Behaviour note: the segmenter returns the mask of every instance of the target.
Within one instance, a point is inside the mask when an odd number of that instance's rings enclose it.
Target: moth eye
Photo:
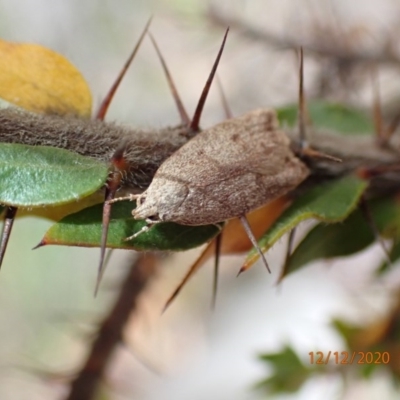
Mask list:
[[[145,201],[145,196],[141,196],[137,198],[137,206],[141,206]]]

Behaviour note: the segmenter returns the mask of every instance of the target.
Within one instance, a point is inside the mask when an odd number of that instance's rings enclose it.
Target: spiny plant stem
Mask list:
[[[90,350],[86,361],[75,379],[71,382],[71,389],[69,394],[64,400],[90,400],[95,399],[98,388],[104,375],[105,370],[116,347],[121,343],[123,330],[131,314],[136,309],[138,297],[142,293],[149,281],[155,273],[158,260],[156,256],[151,253],[141,254],[132,265],[122,285],[117,299],[109,314],[102,323],[97,333],[97,337],[93,343]]]

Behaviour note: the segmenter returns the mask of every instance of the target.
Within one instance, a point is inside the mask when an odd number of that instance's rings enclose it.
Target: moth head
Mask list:
[[[169,221],[173,222],[176,215],[179,215],[179,210],[180,206],[187,196],[188,192],[187,186],[180,182],[172,181],[168,179],[160,178],[155,177],[148,189],[137,198],[137,208],[131,212],[135,219],[150,219],[154,221]]]

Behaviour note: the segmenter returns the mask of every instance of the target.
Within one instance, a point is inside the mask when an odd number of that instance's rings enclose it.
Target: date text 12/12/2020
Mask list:
[[[330,362],[338,365],[342,365],[365,364],[388,364],[390,361],[390,354],[387,352],[380,352],[348,351],[334,352],[330,351],[326,352],[319,351],[315,352],[308,352],[310,363],[312,365],[325,365]]]

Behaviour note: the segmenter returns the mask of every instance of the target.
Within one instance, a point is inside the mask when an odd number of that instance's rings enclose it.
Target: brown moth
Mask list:
[[[149,187],[140,195],[135,194],[115,199],[112,202],[128,199],[137,201],[137,208],[132,211],[134,218],[146,220],[147,224],[138,232],[126,239],[130,240],[149,229],[152,225],[162,222],[173,222],[185,225],[199,225],[214,224],[239,216],[252,242],[257,244],[245,218],[245,214],[294,189],[310,174],[305,164],[294,155],[290,147],[290,141],[286,134],[278,128],[278,121],[275,111],[268,109],[258,109],[237,118],[227,120],[198,134],[179,149],[163,163],[157,171]]]

